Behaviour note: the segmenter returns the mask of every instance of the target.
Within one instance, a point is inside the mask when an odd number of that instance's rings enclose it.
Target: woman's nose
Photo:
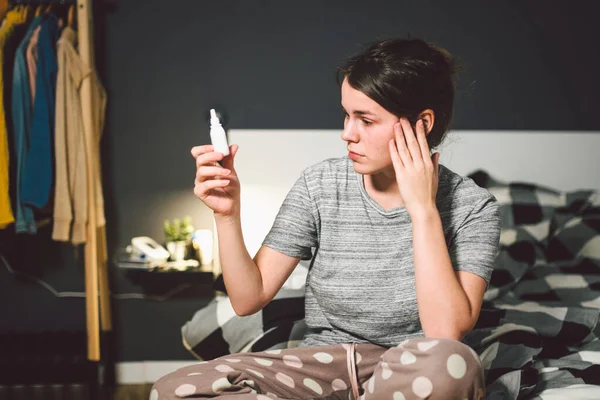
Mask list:
[[[344,141],[351,142],[357,142],[358,140],[358,134],[356,130],[355,128],[354,130],[354,124],[350,121],[346,123],[342,132],[341,137]]]

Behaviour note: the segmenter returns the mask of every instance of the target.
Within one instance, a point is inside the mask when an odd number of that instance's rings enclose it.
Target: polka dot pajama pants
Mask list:
[[[469,347],[458,341],[447,339],[414,338],[403,342],[398,347],[386,348],[370,344],[344,345],[335,345],[277,350],[255,353],[240,353],[182,368],[159,379],[151,391],[150,400],[163,400],[209,398],[229,400],[317,399],[334,399],[353,400],[357,391],[361,400],[379,400],[440,399],[448,400],[483,399],[485,389],[483,370],[477,354]],[[358,390],[353,390],[353,379]]]

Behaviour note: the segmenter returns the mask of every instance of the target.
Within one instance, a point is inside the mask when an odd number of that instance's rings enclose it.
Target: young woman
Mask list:
[[[160,379],[153,388],[151,400],[190,398],[249,399],[312,399],[316,398],[407,399],[478,399],[484,397],[484,374],[476,353],[459,340],[472,329],[479,315],[483,295],[490,278],[501,232],[498,206],[493,196],[469,179],[461,177],[438,163],[439,153],[430,154],[443,140],[452,116],[454,97],[454,63],[449,52],[418,39],[378,41],[340,67],[341,103],[345,117],[342,138],[347,144],[348,157],[327,160],[305,169],[286,198],[271,229],[253,260],[247,252],[242,235],[240,219],[240,186],[234,166],[238,146],[231,146],[231,156],[224,157],[209,145],[192,148],[197,167],[194,193],[215,212],[224,280],[233,306],[239,316],[257,312],[273,298],[300,259],[313,259],[306,285],[306,321],[309,331],[298,348],[228,356],[179,370]]]

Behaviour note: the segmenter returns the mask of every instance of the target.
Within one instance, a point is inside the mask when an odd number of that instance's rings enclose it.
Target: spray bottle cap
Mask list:
[[[220,125],[220,121],[216,114],[216,113],[215,109],[210,109],[210,118],[211,116],[210,122],[211,126],[216,126]]]

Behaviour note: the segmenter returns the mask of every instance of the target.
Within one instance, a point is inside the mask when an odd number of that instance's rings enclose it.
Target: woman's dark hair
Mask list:
[[[406,117],[414,127],[421,112],[428,108],[433,110],[435,114],[434,126],[427,139],[430,149],[434,149],[442,143],[452,119],[454,99],[454,75],[457,71],[453,58],[448,51],[419,39],[411,38],[409,39],[388,39],[375,42],[362,52],[352,57],[337,70],[337,78],[340,85],[346,77],[351,87],[360,91],[376,102],[389,112],[399,117]]]

